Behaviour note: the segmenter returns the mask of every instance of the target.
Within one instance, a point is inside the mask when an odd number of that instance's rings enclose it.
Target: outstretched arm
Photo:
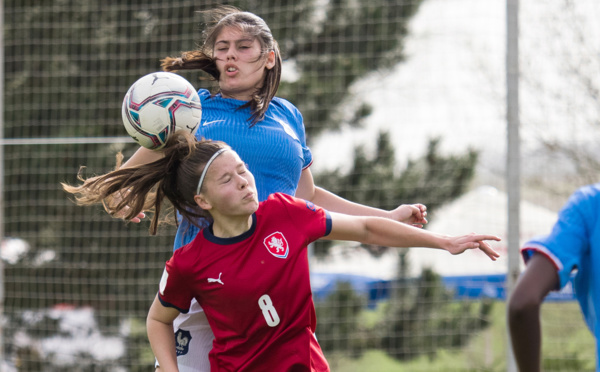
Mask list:
[[[541,347],[540,308],[545,297],[550,291],[558,287],[559,281],[557,271],[552,262],[542,254],[536,253],[530,259],[526,269],[519,279],[508,303],[508,320],[511,340],[516,362],[520,371],[540,371]]]
[[[151,150],[144,147],[140,147],[120,168],[126,167],[130,167],[143,164],[147,164],[153,162],[162,158],[164,154],[160,151],[156,150]]]
[[[358,217],[335,213],[330,213],[332,220],[332,232],[323,239],[336,240],[346,240],[357,241],[362,243],[393,247],[423,247],[443,249],[454,255],[460,254],[469,249],[478,248],[494,261],[500,256],[486,241],[491,240],[499,241],[501,239],[493,235],[486,235],[473,233],[459,236],[449,236],[435,233],[385,218],[377,217]]]
[[[308,168],[303,170],[297,189],[296,196],[303,199],[308,200],[321,207],[329,211],[334,212],[357,216],[375,216],[382,217],[420,227],[427,223],[427,210],[425,205],[421,204],[406,204],[398,206],[395,210],[388,211],[355,203],[340,197],[320,187],[315,186],[311,171]]]
[[[173,308],[165,307],[160,303],[157,296],[150,308],[147,319],[147,331],[152,350],[160,367],[160,372],[174,372],[178,371],[173,324],[173,320],[179,315],[179,311]]]

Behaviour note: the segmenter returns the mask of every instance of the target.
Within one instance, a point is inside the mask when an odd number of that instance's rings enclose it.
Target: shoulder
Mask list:
[[[600,209],[600,183],[597,183],[584,186],[575,191],[571,196],[563,208],[563,213],[568,210],[574,210],[581,214],[587,218],[597,219]]]
[[[210,92],[206,89],[199,89],[197,92],[201,100],[202,101],[206,99],[206,98],[210,98],[212,96]]]
[[[289,101],[283,98],[275,96],[272,100],[271,103],[275,105],[280,107],[284,107],[292,111],[299,111],[296,106]]]
[[[179,263],[187,261],[186,260],[186,258],[190,253],[193,240],[190,242],[177,249],[173,252],[173,254],[170,259],[172,265],[176,267]]]
[[[302,199],[299,199],[287,194],[279,192],[277,192],[272,194],[266,199],[264,203],[267,204],[291,204],[296,202]]]
[[[280,208],[284,205],[290,202],[290,196],[286,194],[277,192],[279,193],[275,193],[271,194],[263,201],[260,204],[261,209],[267,209]]]
[[[303,230],[305,234],[318,238],[329,235],[331,231],[332,225],[331,215],[324,209],[307,200],[281,193],[273,193],[263,203],[266,207],[263,213],[270,216],[278,221],[288,220],[296,230]]]
[[[595,183],[597,184],[592,184],[584,186],[580,188],[572,194],[571,198],[576,201],[583,202],[596,202],[600,201],[600,183]]]
[[[273,193],[262,203],[268,208],[283,208],[288,210],[299,209],[304,209],[309,211],[314,212],[318,209],[312,202],[283,193]]]
[[[205,89],[198,89],[198,95],[203,106],[210,105],[211,109],[215,107],[228,106],[228,103],[235,100],[224,99],[218,94],[212,94],[209,90]]]
[[[274,97],[271,102],[270,108],[292,116],[299,117],[303,117],[297,107],[287,100],[279,97]]]
[[[205,241],[204,234],[202,233],[204,229],[200,229],[191,241],[184,245],[174,251],[171,259],[175,259],[181,262],[185,262],[187,258],[191,255],[195,255],[197,251],[202,245]]]

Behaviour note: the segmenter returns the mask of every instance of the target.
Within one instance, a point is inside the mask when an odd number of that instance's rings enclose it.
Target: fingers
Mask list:
[[[474,234],[472,238],[478,241],[490,240],[497,241],[501,241],[501,238],[497,236],[493,235],[486,235],[478,234]]]
[[[126,220],[125,216],[126,216],[128,208],[130,207],[127,207],[119,211],[115,212],[111,214],[112,217],[122,219],[133,223],[140,223],[142,219],[144,219],[146,216],[144,212],[140,212],[137,216],[134,217],[129,220]]]
[[[427,215],[427,208],[425,205],[421,204],[414,204],[410,205],[412,211],[412,215],[411,217],[412,221],[412,225],[416,227],[421,228],[423,227],[423,225],[428,223],[428,220],[426,219]]]
[[[389,212],[390,214],[388,218],[404,223],[411,225],[418,228],[422,228],[424,224],[428,224],[427,215],[427,207],[422,204],[404,204]]]
[[[482,251],[493,261],[497,260],[498,257],[500,257],[500,254],[493,249],[487,242],[483,241],[478,241],[480,242],[474,242],[478,248]]]
[[[421,204],[414,204],[414,205],[417,209],[419,213],[418,216],[421,220],[426,221],[423,223],[427,223],[426,216],[427,218],[427,208],[425,205]]]
[[[136,223],[140,223],[142,219],[146,218],[145,217],[145,213],[142,212],[137,215],[137,216],[130,220],[130,222]]]
[[[479,249],[485,254],[493,261],[496,261],[500,257],[499,253],[495,251],[487,241],[500,241],[501,239],[494,235],[490,235],[476,234],[472,233],[459,238],[459,248],[452,254],[460,254],[469,249]]]

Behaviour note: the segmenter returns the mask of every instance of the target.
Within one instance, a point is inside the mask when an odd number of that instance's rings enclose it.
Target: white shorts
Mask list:
[[[180,372],[210,372],[210,365],[208,357],[208,353],[212,348],[214,337],[207,320],[205,313],[195,299],[193,299],[188,314],[181,314],[174,320],[173,325],[175,331],[175,335],[177,358],[178,367]]]

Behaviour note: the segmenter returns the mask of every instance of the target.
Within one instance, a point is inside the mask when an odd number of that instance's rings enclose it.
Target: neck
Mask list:
[[[221,96],[224,98],[233,99],[243,101],[249,101],[253,98],[252,97],[251,95],[241,94],[231,94],[221,91]]]
[[[236,218],[229,217],[225,218],[220,218],[217,216],[213,216],[214,223],[213,226],[213,232],[214,236],[221,238],[229,238],[238,236],[246,232],[251,228],[252,224],[252,215]]]

